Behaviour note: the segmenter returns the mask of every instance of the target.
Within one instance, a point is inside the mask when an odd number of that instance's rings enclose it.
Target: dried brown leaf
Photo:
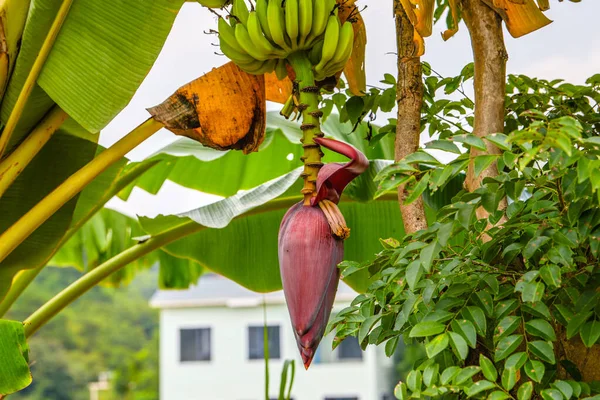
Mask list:
[[[522,0],[522,4],[515,3],[514,0],[482,0],[495,10],[503,19],[511,36],[518,38],[541,28],[553,22],[545,16],[533,0]]]
[[[148,110],[152,116],[175,134],[189,137],[209,147],[220,150],[236,149],[241,150],[246,154],[257,150],[264,137],[266,122],[265,77],[248,74],[237,67],[232,61],[181,87],[163,103]]]
[[[293,89],[293,84],[289,77],[287,77],[283,80],[279,80],[274,72],[264,75],[265,82],[266,100],[279,103],[283,105],[292,93]]]
[[[355,4],[355,0],[342,1],[338,0],[339,8],[338,16],[343,24],[350,17],[353,24],[354,36],[354,40],[352,54],[345,67],[343,72],[346,78],[349,88],[353,95],[362,96],[366,91],[365,53],[367,40],[366,29],[363,19]]]
[[[443,32],[442,35],[443,40],[446,41],[456,34],[458,32],[459,26],[458,4],[458,0],[449,0],[449,6],[452,17],[453,23],[453,27]]]

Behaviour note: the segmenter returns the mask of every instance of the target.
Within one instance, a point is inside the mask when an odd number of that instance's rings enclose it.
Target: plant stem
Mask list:
[[[501,17],[493,10],[480,0],[465,0],[462,4],[463,17],[469,31],[474,59],[474,90],[475,94],[474,109],[474,126],[473,133],[480,138],[493,133],[502,133],[504,129],[506,66],[508,55],[504,44]],[[483,180],[487,177],[494,177],[498,175],[497,162],[493,163],[478,176],[474,176],[474,158],[479,155],[494,154],[501,154],[500,150],[490,142],[486,141],[487,152],[471,148],[471,160],[467,172],[467,177],[465,183],[468,190],[472,192],[481,186]],[[480,206],[477,211],[478,219],[487,218],[490,214]],[[503,199],[498,208],[503,209],[507,207],[506,199]]]
[[[96,177],[138,145],[158,130],[163,127],[161,123],[150,118],[121,139],[71,176],[24,215],[0,236],[0,262],[4,260],[14,249],[51,216],[66,203],[77,194]]]
[[[208,228],[193,221],[189,221],[170,230],[161,233],[122,252],[94,269],[71,284],[42,306],[24,321],[26,337],[29,337],[53,317],[87,291],[115,272],[124,267],[131,262],[157,249],[177,240]],[[282,210],[287,209],[302,199],[297,196],[274,200],[236,217],[236,219],[276,210]],[[376,201],[389,201],[396,198],[395,194],[390,193],[379,197]],[[352,202],[352,199],[345,199],[345,202]]]
[[[14,303],[21,295],[23,292],[38,275],[44,267],[44,265],[37,267],[37,268],[19,271],[15,277],[8,292],[0,303],[0,318],[2,318]]]
[[[18,146],[10,155],[0,162],[0,198],[14,181],[29,163],[60,127],[68,117],[66,113],[56,105],[46,116],[41,122],[28,136],[23,143]]]
[[[323,113],[319,109],[319,89],[315,84],[314,74],[312,70],[312,65],[305,52],[299,51],[288,56],[288,60],[292,66],[296,75],[295,81],[298,85],[300,101],[298,108],[302,115],[302,123],[301,128],[303,135],[301,140],[304,151],[304,155],[301,158],[304,164],[304,170],[302,174],[304,181],[304,186],[302,190],[304,197],[304,205],[308,206],[312,197],[316,196],[316,184],[318,173],[323,164],[321,160],[323,154],[318,144],[314,142],[314,137],[323,137],[320,127],[320,118]]]
[[[414,29],[400,1],[394,0],[397,43],[397,68],[398,72],[396,94],[398,108],[395,144],[395,161],[399,161],[419,149],[421,112],[423,101],[422,69],[419,57],[415,55],[416,49],[414,42]],[[427,228],[427,222],[424,204],[422,196],[407,206],[403,203],[409,194],[405,184],[398,186],[398,199],[405,232],[409,234]]]
[[[29,97],[33,89],[61,28],[67,16],[73,0],[64,0],[57,14],[42,46],[35,60],[12,110],[0,137],[0,160],[2,158],[10,139],[21,117]]]

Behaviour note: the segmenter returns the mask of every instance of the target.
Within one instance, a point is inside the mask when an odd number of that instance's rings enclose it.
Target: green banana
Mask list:
[[[299,6],[299,38],[298,40],[300,47],[304,46],[306,40],[311,31],[313,20],[313,0],[299,0],[298,4]],[[318,4],[319,0],[317,0]]]
[[[285,0],[285,22],[286,32],[291,41],[291,44],[293,49],[297,47],[297,40],[299,32],[299,15],[298,0]]]
[[[221,8],[225,6],[229,1],[230,0],[196,0],[203,6],[209,8]]]
[[[246,52],[240,45],[237,40],[235,36],[235,28],[234,28],[226,22],[224,18],[219,18],[218,24],[219,38],[221,43],[225,42],[229,47],[237,52],[246,54]]]
[[[310,45],[311,41],[316,38],[320,36],[325,30],[329,16],[329,12],[328,7],[330,0],[316,0],[313,6],[313,14],[312,18],[311,31],[309,35],[306,40],[306,44]]]
[[[257,75],[261,75],[267,73],[269,73],[273,71],[277,62],[277,59],[269,59],[271,60],[252,62],[254,63],[242,64],[238,65],[241,69],[250,74]]]
[[[269,0],[267,10],[268,24],[271,34],[273,41],[283,49],[288,51],[291,50],[285,39],[285,21],[284,16],[283,9],[280,5],[280,0]]]
[[[314,43],[309,51],[308,55],[309,59],[313,65],[317,65],[321,59],[321,57],[324,41],[322,38]]]
[[[231,47],[228,43],[224,41],[222,37],[220,37],[220,48],[223,53],[230,59],[237,64],[243,64],[252,62],[257,60],[245,52],[239,52]]]
[[[325,31],[323,48],[322,50],[321,59],[315,67],[315,72],[321,72],[327,64],[333,57],[337,48],[339,38],[340,30],[340,24],[339,19],[337,15],[329,15],[327,26]]]
[[[248,7],[247,6],[244,0],[233,0],[232,13],[233,17],[237,18],[238,21],[246,26],[249,13]]]
[[[275,68],[276,75],[279,80],[281,80],[285,79],[288,75],[286,64],[287,61],[284,59],[279,59]]]
[[[257,0],[255,9],[263,32],[268,40],[272,41],[271,33],[269,28],[267,12],[268,4],[268,0]]]
[[[235,28],[235,36],[238,42],[243,49],[252,57],[257,60],[264,61],[270,58],[269,53],[264,51],[256,46],[252,41],[246,27],[242,24],[237,24]]]
[[[263,34],[263,30],[261,29],[259,20],[256,12],[250,12],[248,19],[247,30],[250,38],[252,42],[256,47],[260,49],[266,54],[273,56],[279,55],[281,52],[272,45],[269,41]]]
[[[354,41],[354,32],[353,27],[351,22],[346,21],[343,25],[340,31],[337,48],[334,55],[330,61],[330,64],[338,64],[341,62],[347,62],[352,52],[353,45]]]

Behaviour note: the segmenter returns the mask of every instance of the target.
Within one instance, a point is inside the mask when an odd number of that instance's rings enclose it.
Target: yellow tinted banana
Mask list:
[[[269,73],[273,71],[277,61],[276,59],[270,59],[270,60],[254,62],[254,63],[243,64],[239,64],[239,67],[246,72],[250,74],[257,75],[261,75],[267,73]]]
[[[298,41],[300,46],[303,46],[307,38],[311,31],[312,26],[313,10],[313,0],[298,0],[299,14],[299,34]],[[319,0],[317,0],[318,4]]]
[[[285,79],[288,75],[286,64],[287,61],[284,59],[279,59],[275,68],[276,75],[279,80],[281,80]]]
[[[248,14],[249,16],[249,11],[247,6],[244,0],[233,0],[232,13],[233,17],[237,18],[238,21],[245,25],[247,24]]]
[[[237,64],[243,64],[252,62],[257,60],[245,52],[239,52],[231,47],[228,43],[224,41],[222,37],[220,37],[220,49],[226,56]]]
[[[256,11],[260,24],[261,28],[265,35],[268,40],[272,40],[271,32],[270,31],[268,21],[267,10],[268,4],[268,0],[256,0]]]
[[[337,48],[334,55],[330,61],[330,64],[338,64],[341,62],[346,62],[352,53],[352,49],[354,41],[354,32],[353,27],[351,22],[346,21],[343,25],[340,31]]]
[[[258,47],[253,43],[250,37],[246,27],[242,24],[237,24],[235,27],[235,36],[238,42],[245,52],[246,52],[254,58],[262,61],[266,60],[270,58],[269,53]]]
[[[292,48],[297,47],[297,40],[299,32],[299,17],[298,0],[285,0],[285,22],[286,32],[291,41]]]
[[[247,30],[250,38],[255,47],[259,48],[266,54],[272,56],[276,56],[280,51],[274,47],[264,35],[256,12],[250,12],[248,19]]]
[[[234,28],[226,22],[224,18],[219,18],[218,24],[219,38],[221,43],[224,42],[232,49],[240,53],[246,53],[240,45],[239,45],[235,36],[235,28]]]
[[[315,67],[315,71],[319,72],[322,71],[327,64],[333,57],[337,48],[339,38],[340,24],[338,17],[335,15],[329,15],[328,21],[324,37],[324,42],[320,61]]]
[[[268,23],[272,38],[272,40],[284,50],[291,50],[285,39],[285,22],[283,9],[280,5],[280,0],[269,0],[267,9]]]

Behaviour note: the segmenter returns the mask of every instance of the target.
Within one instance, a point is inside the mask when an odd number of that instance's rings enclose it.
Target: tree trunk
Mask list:
[[[480,138],[493,133],[502,133],[504,129],[506,66],[508,56],[503,40],[502,21],[499,15],[480,0],[462,0],[462,14],[470,34],[474,58],[474,80],[475,102],[474,134]],[[474,176],[474,157],[487,154],[501,154],[500,150],[490,142],[486,141],[487,152],[471,148],[471,159],[468,170],[465,184],[467,189],[472,192],[481,186],[482,180],[487,177],[494,177],[498,175],[497,164],[493,163],[478,176]],[[478,218],[487,218],[490,214],[481,207],[477,211]],[[506,208],[506,198],[500,204],[500,209]]]
[[[395,145],[395,160],[398,161],[419,149],[420,127],[421,110],[423,98],[422,70],[419,56],[415,56],[416,48],[414,42],[414,30],[399,0],[395,0],[394,5],[397,40],[397,66],[398,70],[397,81],[397,91],[396,96],[398,109]],[[407,195],[405,184],[398,187],[398,195],[405,233],[409,234],[427,228],[427,224],[422,196],[409,205],[402,205]]]

